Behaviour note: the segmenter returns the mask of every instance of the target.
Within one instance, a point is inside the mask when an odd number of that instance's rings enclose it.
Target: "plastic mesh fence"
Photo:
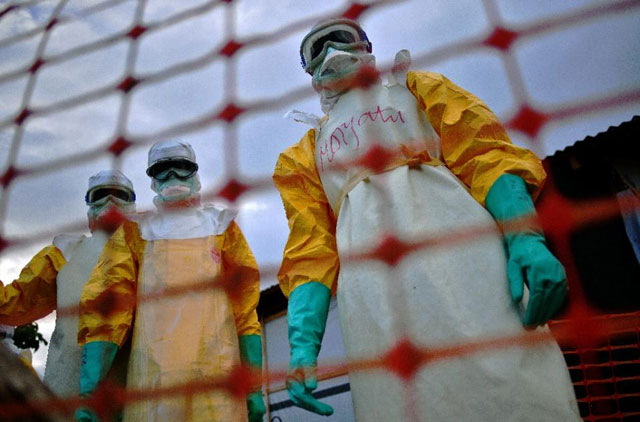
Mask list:
[[[8,135],[5,161],[0,180],[2,195],[0,199],[0,254],[7,249],[47,241],[57,233],[83,229],[87,222],[80,220],[62,223],[36,232],[7,235],[6,224],[9,205],[15,192],[10,189],[21,180],[51,175],[72,165],[108,159],[112,167],[126,170],[126,159],[136,150],[146,149],[155,141],[180,137],[212,129],[220,130],[222,144],[210,144],[222,158],[223,170],[218,184],[204,193],[205,199],[235,202],[256,193],[274,190],[269,177],[255,177],[243,170],[239,161],[238,126],[243,119],[294,105],[316,95],[309,87],[295,88],[271,98],[243,100],[243,87],[238,81],[239,58],[259,46],[278,43],[293,34],[306,30],[323,17],[343,16],[355,19],[385,13],[385,7],[402,1],[376,1],[368,3],[348,3],[336,10],[287,23],[266,34],[237,37],[235,1],[205,1],[159,19],[144,19],[149,2],[106,1],[79,7],[68,0],[46,2],[34,0],[3,4],[0,9],[0,22],[44,4],[49,14],[40,13],[40,25],[0,39],[0,49],[11,49],[25,43],[32,43],[36,55],[16,67],[0,70],[0,87],[21,83],[20,96],[12,111],[0,117],[0,131]],[[443,348],[420,349],[407,337],[375,360],[338,363],[319,370],[386,368],[409,384],[412,377],[423,365],[484,350],[557,341],[562,345],[585,421],[640,419],[640,357],[638,353],[640,313],[602,315],[586,303],[569,244],[570,234],[581,227],[633,209],[634,205],[609,201],[577,202],[556,193],[539,212],[541,224],[566,267],[571,290],[570,306],[563,320],[551,323],[553,335],[537,332],[508,338],[490,339]],[[550,108],[534,103],[523,81],[523,66],[517,58],[518,43],[575,25],[638,11],[640,3],[632,0],[596,3],[555,16],[516,26],[504,24],[497,0],[485,0],[480,3],[490,27],[482,35],[450,43],[413,56],[413,68],[425,68],[483,48],[497,51],[513,97],[513,110],[504,125],[533,151],[541,152],[540,133],[548,125],[580,115],[596,115],[640,101],[640,89],[636,86]],[[31,122],[81,108],[99,106],[106,97],[118,103],[114,131],[89,147],[27,166],[20,164],[20,150]],[[154,131],[138,135],[129,130],[135,95],[142,90],[152,89],[213,65],[219,66],[223,89],[218,101],[212,101],[204,112]],[[145,38],[211,14],[218,14],[221,22],[208,50],[195,57],[147,72],[137,71],[136,61],[144,49]],[[84,81],[74,81],[86,89],[48,103],[33,98],[46,69],[81,59],[95,52],[117,47],[125,70],[97,87]],[[163,390],[131,391],[105,384],[89,401],[103,416],[125,403],[179,395],[185,397],[185,415],[189,415],[188,403],[194,394],[225,388],[242,401],[255,380],[245,368],[238,368],[226,378],[193,382]],[[58,28],[84,21],[106,10],[132,3],[130,21],[108,36],[78,44],[70,48],[50,51],[50,43]],[[479,227],[409,244],[389,235],[372,248],[348,259],[378,259],[393,267],[412,250],[452,245],[486,233],[490,227]],[[234,295],[233,284],[228,279],[203,282],[186,288],[137,299],[152,302],[168,295],[181,295],[195,290],[221,288]],[[395,151],[374,150],[356,165],[378,169],[394,157]],[[53,409],[68,414],[80,401],[70,398],[51,402],[36,402],[32,408]],[[26,417],[29,410],[17,405],[0,408],[1,417]],[[274,278],[280,263],[261,265],[262,278]],[[287,372],[282,368],[268,372],[270,382],[283,382]],[[74,314],[77,308],[57,309],[59,318]],[[106,298],[105,312],[118,304],[119,298]],[[413,402],[408,393],[408,414],[417,421]],[[371,74],[363,74],[355,83],[365,86]],[[378,67],[382,75],[390,71],[390,65]]]

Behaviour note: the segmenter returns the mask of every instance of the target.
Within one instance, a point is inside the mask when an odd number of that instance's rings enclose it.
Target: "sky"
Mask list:
[[[351,4],[345,1],[267,0],[237,0],[227,4],[200,0],[148,1],[142,15],[143,24],[163,23],[140,37],[133,65],[134,75],[153,76],[186,62],[199,64],[171,76],[138,86],[128,94],[128,111],[124,118],[120,115],[123,96],[112,89],[77,106],[56,110],[55,105],[120,81],[126,73],[129,40],[107,43],[67,60],[46,64],[38,70],[29,104],[34,109],[51,107],[52,112],[27,118],[14,165],[22,170],[55,164],[53,170],[16,178],[7,189],[0,190],[0,199],[8,204],[4,215],[0,215],[0,233],[8,239],[36,238],[27,244],[8,248],[0,253],[0,278],[5,284],[17,277],[22,267],[63,228],[71,224],[82,228],[87,219],[84,197],[89,176],[105,168],[120,167],[135,184],[139,210],[151,210],[153,194],[145,172],[147,151],[155,135],[222,108],[229,91],[236,104],[268,103],[265,108],[241,115],[230,128],[216,121],[175,137],[191,143],[197,153],[203,189],[223,186],[230,168],[242,180],[266,182],[267,188],[243,195],[233,206],[239,209],[238,221],[262,269],[277,269],[289,230],[278,193],[269,183],[278,154],[298,140],[308,127],[283,117],[292,108],[321,115],[319,100],[310,86],[310,78],[302,71],[298,52],[300,40],[318,18],[340,14]],[[640,90],[640,8],[633,5],[613,13],[600,12],[559,26],[552,23],[600,6],[630,3],[622,0],[527,1],[523,0],[407,0],[379,2],[358,19],[373,43],[373,52],[380,67],[388,66],[399,49],[407,48],[415,59],[413,69],[439,72],[483,100],[505,123],[515,115],[523,98],[532,107],[547,112],[562,111],[610,97]],[[3,78],[32,64],[43,33],[11,43],[2,42],[48,22],[60,0],[43,0],[11,11],[0,18],[0,124],[17,116],[24,98],[29,74]],[[60,24],[53,27],[43,53],[45,60],[105,39],[132,27],[138,2],[133,0],[106,2],[114,5],[87,16],[86,8],[103,2],[88,0],[69,0],[61,10]],[[545,156],[640,114],[638,94],[635,100],[550,121],[534,140],[517,131],[509,131],[513,141]],[[498,25],[514,31],[531,30],[534,34],[516,39],[507,56],[491,47],[463,48],[471,42],[486,38]],[[227,25],[232,21],[237,41],[248,40],[291,28],[278,37],[240,49],[230,61],[206,58],[226,44]],[[0,126],[0,175],[6,171],[16,125]],[[105,150],[120,133],[139,140],[117,160]],[[54,314],[40,321],[41,329],[48,339],[56,321]],[[42,374],[47,353],[45,347],[34,355],[34,366]],[[173,25],[171,18],[198,8],[199,13]],[[280,101],[293,91],[302,93],[295,101]],[[272,275],[263,279],[263,288],[277,283]],[[0,1],[0,10],[14,2]],[[508,65],[516,69],[515,76],[507,72]],[[541,25],[549,30],[534,31]]]

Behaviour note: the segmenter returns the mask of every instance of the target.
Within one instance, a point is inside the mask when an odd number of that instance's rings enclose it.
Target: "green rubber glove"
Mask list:
[[[530,295],[523,321],[524,326],[532,327],[545,324],[558,310],[562,305],[566,296],[567,286],[566,274],[562,265],[551,253],[547,247],[542,232],[531,229],[505,232],[505,239],[508,259],[507,272],[512,299],[517,303],[521,303],[525,282],[528,286]],[[522,178],[514,175],[504,174],[497,179],[489,191],[486,198],[486,207],[498,222],[502,222],[527,215],[535,214],[535,207]]]
[[[326,325],[331,292],[327,287],[318,282],[310,282],[294,289],[289,298],[287,319],[288,323],[288,334],[290,346],[290,369],[286,384],[289,396],[295,405],[320,415],[329,416],[334,412],[332,407],[315,399],[311,392],[317,388],[317,380],[316,376],[317,360]]]
[[[82,360],[80,372],[80,396],[83,398],[90,396],[95,390],[100,382],[105,378],[111,367],[118,350],[118,345],[114,343],[103,341],[89,342],[83,346],[82,353]],[[75,414],[76,422],[96,422],[99,420],[94,411],[84,407],[78,409]]]
[[[239,337],[239,345],[241,361],[245,365],[254,367],[260,372],[262,368],[262,345],[260,335],[243,335]],[[261,389],[250,393],[247,397],[247,403],[249,422],[262,422],[266,410],[263,399]]]

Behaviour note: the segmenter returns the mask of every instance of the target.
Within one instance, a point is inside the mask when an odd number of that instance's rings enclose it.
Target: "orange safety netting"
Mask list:
[[[27,78],[17,112],[0,122],[0,130],[13,130],[4,171],[0,176],[0,223],[6,220],[9,201],[8,188],[20,177],[53,173],[73,163],[86,162],[105,155],[112,155],[114,167],[119,167],[131,147],[201,131],[214,126],[223,129],[224,172],[221,183],[202,196],[207,199],[221,198],[234,202],[248,193],[273,189],[270,178],[250,178],[241,171],[238,160],[237,123],[246,116],[293,104],[315,94],[309,88],[295,89],[269,100],[241,102],[237,76],[237,57],[254,47],[276,42],[295,32],[308,28],[324,16],[316,16],[285,25],[267,34],[242,38],[235,37],[233,0],[208,1],[162,20],[145,23],[142,18],[148,2],[141,0],[137,4],[133,21],[126,29],[104,38],[75,47],[61,53],[47,54],[47,46],[52,32],[58,25],[82,19],[122,3],[122,0],[108,0],[80,10],[71,16],[62,13],[69,0],[60,0],[45,23],[35,28],[0,40],[0,49],[31,39],[39,39],[33,61],[22,67],[0,73],[0,84]],[[640,312],[605,316],[589,306],[585,299],[569,242],[570,234],[581,227],[633,209],[633,205],[608,200],[576,202],[553,190],[543,208],[539,209],[540,222],[566,268],[570,285],[570,305],[562,320],[550,323],[553,334],[536,332],[507,338],[494,338],[442,348],[420,349],[407,337],[377,359],[338,363],[321,371],[345,370],[354,371],[383,366],[408,383],[420,367],[438,361],[490,349],[557,341],[562,345],[585,421],[593,421],[640,417],[640,408],[632,404],[640,399],[640,369],[635,370],[636,375],[619,377],[619,368],[640,367],[640,356],[637,352],[640,333]],[[639,8],[640,3],[634,0],[623,0],[593,5],[565,15],[510,28],[502,22],[495,0],[484,0],[483,5],[492,29],[487,36],[440,47],[413,57],[414,67],[423,67],[481,48],[492,48],[500,52],[517,110],[504,124],[509,130],[526,135],[530,149],[537,150],[539,131],[552,122],[583,114],[603,112],[624,104],[640,101],[640,87],[553,109],[543,109],[532,104],[524,87],[522,71],[513,51],[514,41],[537,36],[571,25]],[[17,165],[18,149],[24,137],[26,123],[31,119],[90,104],[114,93],[118,94],[119,108],[115,133],[100,147],[28,167]],[[206,113],[155,132],[137,136],[130,134],[126,128],[132,96],[139,88],[156,85],[219,61],[224,67],[224,90],[221,104]],[[33,106],[32,99],[39,73],[48,66],[65,62],[124,41],[127,45],[125,72],[117,81],[47,105]],[[217,9],[222,9],[225,17],[224,33],[217,38],[221,41],[205,54],[154,72],[139,74],[134,70],[141,40],[148,35]],[[189,398],[197,393],[224,388],[242,400],[257,379],[245,368],[239,367],[227,378],[201,381],[160,390],[144,391],[123,390],[108,384],[101,387],[88,403],[103,415],[127,402],[179,395],[185,396],[187,416]],[[479,227],[409,244],[391,236],[386,237],[369,250],[348,259],[380,259],[392,267],[406,254],[418,248],[441,247],[482,235],[492,228]],[[0,236],[0,253],[9,246],[22,246],[49,239],[56,233],[84,228],[85,222],[74,222],[66,226],[24,236]],[[232,277],[139,298],[147,302],[200,289],[221,288],[234,295]],[[383,12],[381,6],[400,2],[380,0],[368,3],[351,2],[340,14],[356,20],[364,14]],[[374,169],[383,168],[396,152],[375,149],[356,164]],[[80,400],[71,398],[52,402],[34,402],[31,407],[70,413]],[[4,5],[0,11],[0,23],[9,15],[39,2],[32,0]],[[0,417],[25,417],[31,410],[20,405],[0,407]],[[108,313],[129,298],[104,297],[104,312]],[[282,368],[267,373],[270,382],[283,382],[287,371]],[[262,277],[275,277],[279,263],[261,267]],[[76,308],[57,309],[57,315],[62,318],[77,312]],[[364,72],[356,83],[366,85],[374,75]],[[407,407],[416,420],[412,399],[407,397]],[[524,222],[512,222],[515,229]],[[382,68],[379,72],[386,73],[391,68]]]

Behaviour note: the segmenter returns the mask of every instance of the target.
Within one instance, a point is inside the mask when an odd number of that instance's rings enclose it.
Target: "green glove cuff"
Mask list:
[[[535,213],[535,208],[531,197],[527,190],[524,180],[518,176],[510,174],[504,174],[496,180],[490,189],[485,199],[486,207],[496,220],[503,221],[519,217],[528,214]]]
[[[315,364],[320,348],[326,325],[331,294],[330,289],[318,282],[309,282],[294,289],[289,298],[287,319],[288,323],[288,334],[291,351],[291,367]]]
[[[243,335],[239,337],[239,345],[241,362],[245,365],[253,367],[260,371],[262,368],[262,350],[261,335]]]
[[[252,366],[258,370],[262,370],[262,344],[260,335],[243,335],[238,337],[241,361],[245,365]],[[259,388],[247,395],[247,403],[249,422],[259,421],[263,421],[263,416],[266,411],[262,395],[261,389]]]
[[[118,350],[118,345],[114,343],[103,341],[89,342],[83,346],[82,353],[82,362],[80,372],[80,392],[81,396],[86,396],[92,393],[100,382],[105,378],[111,367]]]
[[[240,356],[243,364],[249,365],[258,368],[262,368],[262,350],[261,335],[243,335],[238,337],[239,341]]]
[[[485,204],[487,209],[499,223],[503,223],[509,220],[514,219],[528,215],[536,215],[535,206],[524,181],[521,177],[510,174],[504,174],[497,179],[490,189],[485,199]],[[524,233],[522,229],[515,232],[506,232],[505,237],[508,243],[513,242],[520,235]],[[532,228],[524,231],[528,235],[539,237],[544,241],[544,238],[538,229]]]

